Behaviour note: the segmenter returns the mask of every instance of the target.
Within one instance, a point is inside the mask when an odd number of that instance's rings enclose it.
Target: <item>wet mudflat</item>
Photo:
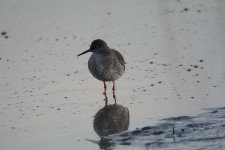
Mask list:
[[[157,125],[151,126],[147,126],[131,131],[125,132],[118,134],[103,137],[98,143],[101,148],[108,149],[116,149],[119,147],[127,149],[134,147],[134,149],[180,149],[206,149],[204,150],[213,149],[225,149],[225,107],[222,108],[217,108],[207,109],[205,113],[200,114],[196,116],[183,116],[167,118],[160,121]]]
[[[64,1],[32,1],[22,0],[18,1],[0,0],[0,136],[0,150],[53,149],[85,149],[89,150],[99,149],[98,141],[105,136],[100,145],[110,149],[167,149],[194,149],[195,147],[213,149],[224,149],[223,120],[225,101],[225,70],[224,63],[225,53],[224,49],[225,33],[224,27],[225,23],[225,2],[220,0],[215,1],[207,0],[192,1],[176,0],[160,1],[156,0],[130,1],[102,1],[90,0],[72,1],[68,0]],[[111,48],[114,48],[122,53],[126,62],[126,72],[116,83],[116,96],[118,105],[114,105],[111,83],[107,83],[108,106],[105,106],[103,91],[103,83],[92,77],[88,70],[87,64],[90,54],[77,58],[77,54],[89,48],[90,42],[100,37],[105,40]],[[117,133],[119,135],[108,135]],[[120,134],[116,132],[124,132]]]

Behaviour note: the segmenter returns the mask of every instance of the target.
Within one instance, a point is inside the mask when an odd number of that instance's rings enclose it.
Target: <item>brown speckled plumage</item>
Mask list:
[[[90,58],[88,62],[88,66],[89,70],[93,76],[99,80],[104,81],[114,81],[121,77],[125,70],[125,65],[120,53],[114,50],[106,50],[109,52],[99,53],[93,53]],[[119,58],[120,56],[120,60]]]

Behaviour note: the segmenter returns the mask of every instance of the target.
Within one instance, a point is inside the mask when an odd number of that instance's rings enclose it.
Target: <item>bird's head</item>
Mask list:
[[[94,40],[91,44],[89,49],[77,55],[78,56],[82,55],[88,52],[90,52],[97,53],[109,48],[105,41],[104,41],[100,39],[95,39],[97,40]]]

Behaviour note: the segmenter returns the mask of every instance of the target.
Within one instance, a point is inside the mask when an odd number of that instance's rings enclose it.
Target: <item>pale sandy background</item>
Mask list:
[[[135,128],[153,124],[159,119],[171,116],[188,115],[194,115],[199,113],[205,108],[225,106],[225,0],[219,0],[113,0],[109,1],[101,0],[18,0],[0,0],[0,59],[0,150],[31,150],[88,149],[99,149],[98,145],[84,140],[89,139],[97,140],[100,138],[95,133],[92,126],[93,117],[98,110],[104,106],[102,91],[103,87],[102,83],[92,77],[87,68],[87,63],[90,53],[78,58],[77,54],[87,49],[92,41],[97,38],[105,39],[109,46],[118,50],[123,54],[127,63],[125,75],[116,82],[118,103],[130,109],[130,130]],[[109,89],[108,94],[110,103],[114,103]],[[110,90],[112,84],[108,84]]]

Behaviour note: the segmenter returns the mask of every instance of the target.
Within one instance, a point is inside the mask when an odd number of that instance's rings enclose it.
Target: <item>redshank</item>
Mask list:
[[[113,89],[113,96],[115,99],[115,80],[116,80],[121,77],[125,70],[125,62],[123,57],[120,52],[110,48],[106,43],[106,42],[100,39],[95,39],[91,44],[89,49],[78,55],[77,56],[83,55],[84,54],[88,52],[93,52],[89,59],[88,63],[88,67],[91,74],[97,79],[104,82],[104,94],[106,94],[106,88],[107,90],[106,81],[111,81],[113,82],[113,86],[112,91]]]

